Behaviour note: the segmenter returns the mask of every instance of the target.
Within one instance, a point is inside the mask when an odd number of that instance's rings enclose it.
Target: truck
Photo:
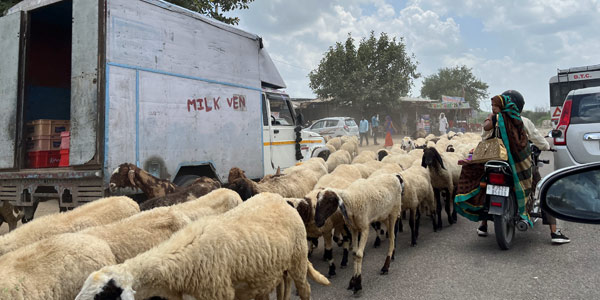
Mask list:
[[[262,38],[161,0],[25,0],[11,8],[0,19],[0,176],[0,201],[6,201],[25,212],[25,220],[31,219],[40,200],[58,199],[60,210],[66,210],[108,195],[110,174],[122,163],[133,163],[157,177],[183,186],[201,175],[225,182],[231,167],[244,169],[249,178],[257,179],[315,156],[327,156],[325,141],[320,135],[301,130],[302,117],[294,111],[289,97],[283,90],[286,86],[264,46]],[[61,143],[60,165],[32,165],[32,152],[28,152],[30,124],[48,122],[59,119],[69,124],[69,141]]]
[[[549,79],[549,88],[552,128],[556,129],[561,115],[563,103],[564,103],[568,93],[573,90],[591,87],[595,87],[600,86],[600,65],[587,65],[589,66],[575,67],[564,69],[558,69],[557,74]]]

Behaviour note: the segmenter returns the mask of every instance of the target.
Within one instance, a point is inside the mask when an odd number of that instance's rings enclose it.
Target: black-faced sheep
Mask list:
[[[139,212],[139,207],[136,202],[127,197],[110,197],[97,200],[83,205],[67,212],[43,216],[21,226],[15,230],[0,237],[0,256],[23,246],[48,237],[62,233],[75,232],[89,227],[107,224],[129,217]]]
[[[112,173],[110,180],[110,187],[113,191],[117,188],[126,188],[141,189],[147,197],[149,199],[159,197],[174,192],[177,188],[174,184],[167,180],[160,179],[153,176],[147,172],[130,163],[123,163]]]
[[[401,209],[401,199],[403,180],[400,175],[385,174],[367,179],[360,179],[354,182],[346,189],[337,189],[327,188],[319,193],[315,216],[315,222],[318,227],[324,225],[326,219],[339,209],[344,217],[346,224],[351,231],[354,257],[354,275],[350,281],[348,289],[352,289],[356,295],[362,288],[362,280],[361,273],[364,251],[368,236],[370,224],[374,222],[384,222],[389,230],[390,240],[387,256],[384,265],[381,270],[381,274],[387,274],[394,251],[395,232],[393,229]],[[358,239],[360,232],[360,242]]]
[[[270,192],[279,194],[286,198],[300,198],[310,192],[321,176],[326,174],[324,167],[318,171],[314,171],[312,167],[306,166],[288,174],[284,174],[280,176],[272,177],[259,183],[257,183],[247,178],[241,170],[235,167],[230,170],[230,175],[235,174],[241,177],[230,176],[233,181],[228,183],[226,187],[235,191],[239,194],[244,201],[257,194],[263,192]]]
[[[174,192],[169,194],[144,201],[140,205],[140,209],[143,211],[151,209],[156,207],[167,206],[185,202],[191,199],[195,199],[207,194],[212,191],[221,187],[219,182],[211,178],[205,177],[201,177],[193,182],[192,184],[186,187],[180,187]]]
[[[0,227],[5,221],[8,225],[9,229],[9,231],[16,229],[18,221],[22,219],[24,215],[24,211],[22,210],[18,210],[18,211],[9,203],[7,201],[3,201],[2,206],[1,208],[0,206]],[[13,213],[13,211],[18,214],[15,216]]]
[[[438,229],[442,229],[441,212],[442,208],[441,199],[441,192],[445,192],[445,209],[448,216],[448,221],[451,225],[457,221],[456,212],[453,207],[451,214],[450,207],[453,203],[456,188],[460,174],[461,168],[458,164],[458,159],[451,153],[444,153],[442,155],[434,148],[429,147],[424,149],[421,166],[428,169],[431,182],[434,189],[437,209]]]
[[[76,299],[77,300],[108,299],[134,299],[134,292],[138,298],[145,299],[153,297],[161,297],[169,299],[179,299],[185,295],[193,296],[197,299],[249,299],[265,295],[274,290],[286,275],[294,281],[301,299],[308,300],[310,296],[310,287],[306,278],[307,273],[319,283],[328,285],[329,281],[314,269],[307,258],[306,233],[303,222],[295,209],[286,203],[280,195],[269,193],[263,193],[252,198],[223,215],[204,218],[190,224],[160,245],[121,264],[105,267],[89,275]]]

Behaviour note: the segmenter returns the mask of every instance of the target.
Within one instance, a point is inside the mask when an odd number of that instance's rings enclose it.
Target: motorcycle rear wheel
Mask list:
[[[494,215],[494,228],[496,239],[498,245],[502,250],[506,250],[510,249],[515,233],[515,224],[514,219],[516,212],[516,208],[515,204],[514,195],[510,194],[510,195],[506,202],[507,207],[504,214],[500,215]]]

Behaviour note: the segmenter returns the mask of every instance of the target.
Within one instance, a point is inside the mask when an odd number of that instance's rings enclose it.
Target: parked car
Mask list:
[[[600,87],[583,88],[569,92],[564,102],[560,119],[556,130],[551,131],[554,139],[554,147],[557,151],[554,154],[555,171],[569,166],[600,161]]]
[[[334,137],[347,136],[359,136],[359,128],[357,124],[353,118],[347,117],[329,117],[331,118],[326,118],[315,121],[307,130],[313,132],[320,134],[322,136],[330,136]]]

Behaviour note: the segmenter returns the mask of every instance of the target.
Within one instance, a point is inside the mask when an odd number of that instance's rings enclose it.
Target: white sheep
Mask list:
[[[337,150],[339,150],[341,148],[342,144],[342,139],[340,137],[336,137],[331,139],[326,143],[331,145]]]
[[[367,150],[361,152],[352,160],[352,164],[362,163],[374,160],[377,160],[377,155],[375,152]]]
[[[330,155],[326,162],[327,164],[327,169],[330,174],[338,165],[345,164],[350,164],[352,159],[352,157],[348,151],[344,150],[339,150],[334,153]]]
[[[408,154],[397,154],[389,156],[388,156],[383,159],[382,162],[386,164],[390,164],[390,163],[399,165],[400,166],[404,169],[406,169],[410,167],[414,161],[415,159],[414,157]]]
[[[32,295],[52,295],[54,299],[73,299],[77,294],[86,277],[92,272],[102,267],[123,262],[158,245],[169,238],[173,234],[193,221],[206,216],[224,213],[242,202],[239,196],[233,191],[226,189],[219,189],[197,199],[167,207],[160,207],[140,213],[110,224],[88,228],[73,234],[67,234],[57,235],[38,243],[42,245],[54,245],[48,250],[43,250],[37,255],[46,255],[53,257],[78,253],[74,258],[65,259],[59,258],[43,271],[39,268],[23,269],[11,269],[7,272],[16,277],[37,278],[41,280],[23,282],[19,284],[19,289],[11,294],[17,298],[26,298]],[[36,263],[35,257],[30,257],[30,253],[21,248],[10,253],[12,259],[25,263]],[[104,246],[108,247],[112,256],[103,251],[96,257],[93,252]],[[59,278],[62,282],[77,283],[79,285],[62,285],[58,286],[54,277]],[[76,239],[78,243],[69,242],[61,244],[46,241],[50,239],[56,241],[72,240]],[[75,258],[78,265],[77,270],[72,270]],[[0,265],[0,272],[4,271]],[[62,235],[68,235],[68,239]],[[80,242],[84,242],[83,248]]]
[[[409,137],[405,137],[401,140],[400,145],[401,143],[401,149],[409,152],[410,151],[415,149],[415,145],[413,140]]]
[[[415,148],[425,148],[427,144],[427,141],[423,138],[419,138],[414,141]]]
[[[338,151],[345,150],[349,152],[351,156],[353,159],[359,152],[358,146],[358,142],[357,142],[353,140],[350,140],[342,144],[342,145],[338,150]]]
[[[351,231],[352,237],[355,271],[348,288],[353,290],[355,294],[362,289],[361,269],[364,251],[368,236],[370,224],[374,222],[385,222],[390,234],[390,242],[386,259],[381,271],[382,275],[387,273],[394,251],[395,232],[393,229],[401,209],[402,179],[400,175],[385,174],[380,176],[357,180],[345,189],[337,189],[327,188],[319,193],[315,216],[315,222],[317,226],[323,226],[327,218],[340,209],[348,227]],[[360,232],[361,237],[359,242],[358,237]]]
[[[257,194],[264,192],[268,192],[277,193],[286,198],[301,198],[313,189],[319,178],[326,174],[328,171],[321,167],[315,167],[318,171],[312,169],[319,164],[316,164],[312,167],[308,166],[298,168],[292,172],[278,176],[273,176],[258,183],[254,182],[245,176],[243,171],[235,167],[230,170],[229,177],[229,182],[226,187],[235,191],[239,194],[244,201]]]
[[[307,258],[306,233],[303,222],[295,209],[286,203],[280,195],[269,193],[262,193],[250,199],[223,215],[204,218],[190,224],[160,245],[121,264],[105,267],[89,275],[76,299],[77,300],[108,299],[133,299],[135,293],[138,298],[162,297],[172,299],[181,299],[185,294],[199,299],[249,299],[268,294],[282,281],[285,272],[294,282],[301,299],[308,300],[310,296],[310,287],[306,279],[307,274],[321,284],[328,285],[329,281],[314,269]]]
[[[0,299],[23,300],[46,299],[73,299],[91,271],[96,270],[104,266],[116,264],[116,262],[109,246],[101,240],[95,237],[78,233],[63,233],[27,245],[0,257],[0,273],[3,277],[0,281]]]
[[[402,145],[396,144],[394,144],[390,150],[390,153],[395,154],[406,154],[407,152],[402,147]]]
[[[458,157],[452,153],[442,153],[442,155],[434,148],[425,148],[422,160],[422,167],[428,169],[430,180],[434,189],[437,209],[438,229],[442,230],[441,211],[441,202],[440,193],[444,191],[446,200],[445,205],[445,209],[448,216],[449,223],[452,224],[457,221],[455,209],[450,214],[450,206],[453,205],[453,201],[461,170],[461,166],[458,165]]]
[[[322,176],[314,187],[314,189],[318,189],[332,186],[337,186],[337,184],[333,183],[341,179],[352,182],[363,177],[358,167],[354,165],[343,164],[338,166],[332,173]]]
[[[133,215],[140,211],[138,204],[130,198],[121,196],[119,197],[110,197],[97,200],[85,204],[72,210],[67,212],[43,216],[23,225],[15,230],[0,237],[0,256],[23,246],[48,237],[62,233],[75,232],[89,227],[108,224]]]

